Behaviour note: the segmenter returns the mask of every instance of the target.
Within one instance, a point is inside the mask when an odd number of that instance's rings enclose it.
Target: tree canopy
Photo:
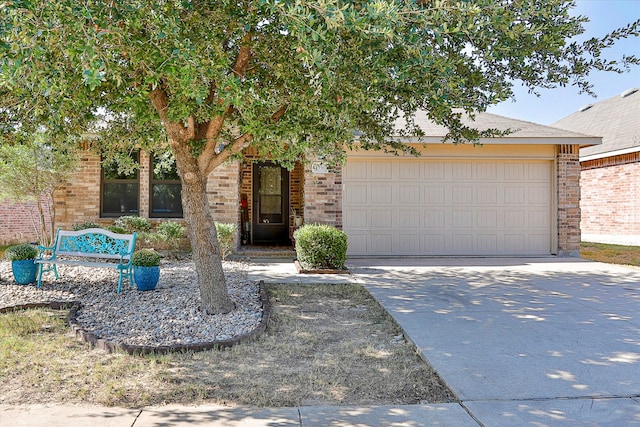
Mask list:
[[[640,20],[605,36],[577,43],[571,39],[582,33],[586,18],[570,15],[573,2],[554,0],[388,0],[366,1],[320,0],[55,0],[0,0],[0,125],[5,135],[45,128],[56,141],[68,141],[90,130],[100,137],[94,145],[107,159],[136,145],[147,149],[172,148],[183,185],[186,220],[211,228],[211,220],[204,211],[207,202],[186,196],[204,193],[207,176],[216,167],[251,145],[260,153],[290,166],[294,161],[312,156],[333,164],[344,161],[346,147],[395,151],[411,149],[390,138],[396,117],[408,119],[406,134],[421,135],[410,118],[416,110],[425,110],[431,120],[449,127],[451,141],[473,141],[493,131],[478,132],[459,123],[461,110],[472,114],[511,97],[513,84],[521,82],[532,90],[573,84],[589,92],[588,75],[593,70],[622,71],[639,60],[628,56],[617,62],[601,59],[601,53],[618,39],[638,35]],[[214,241],[197,243],[192,245],[203,248],[201,256],[217,251]],[[208,304],[209,312],[230,309],[228,304]]]

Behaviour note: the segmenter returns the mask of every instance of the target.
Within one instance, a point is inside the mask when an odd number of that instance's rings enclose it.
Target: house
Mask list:
[[[640,90],[636,88],[625,91],[621,94],[594,104],[584,106],[574,113],[556,122],[552,126],[590,135],[602,136],[602,145],[581,148],[580,153],[581,181],[582,240],[592,242],[635,245],[640,246],[640,171]]]
[[[298,164],[290,171],[258,157],[250,150],[245,151],[244,160],[225,164],[212,172],[207,192],[215,221],[238,223],[243,244],[288,244],[294,225],[292,214],[294,210],[308,223],[324,223],[343,229],[349,237],[349,256],[381,256],[458,255],[479,256],[578,255],[580,239],[579,148],[600,143],[599,138],[486,113],[477,114],[474,127],[515,130],[509,136],[481,140],[482,146],[445,144],[441,141],[447,130],[430,122],[422,112],[415,118],[428,137],[402,138],[403,143],[414,144],[423,153],[422,157],[388,155],[380,152],[355,151],[348,153],[346,165],[340,171],[330,171],[320,163]],[[144,152],[136,153],[141,168],[134,175],[120,176],[115,169],[101,166],[98,156],[84,152],[81,172],[57,193],[55,201],[56,217],[59,225],[66,228],[87,221],[109,224],[115,216],[135,214],[157,221],[181,217],[180,184],[175,171],[154,172],[154,159]]]

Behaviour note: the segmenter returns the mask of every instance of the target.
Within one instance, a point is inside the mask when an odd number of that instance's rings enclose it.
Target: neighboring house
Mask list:
[[[478,114],[474,126],[481,129],[492,128],[516,130],[510,136],[483,140],[482,146],[445,144],[441,142],[446,130],[429,122],[424,114],[418,114],[417,121],[428,137],[401,139],[408,144],[415,144],[423,153],[422,157],[384,155],[380,152],[349,152],[345,166],[340,171],[328,171],[321,163],[299,164],[291,171],[259,158],[248,149],[243,162],[235,161],[217,168],[210,176],[208,192],[212,213],[216,221],[238,223],[249,245],[288,243],[293,224],[292,209],[303,216],[305,223],[324,223],[343,229],[349,237],[349,256],[375,256],[464,255],[479,256],[578,255],[580,239],[579,180],[578,148],[600,143],[598,138],[489,114]],[[55,204],[58,225],[68,228],[73,224],[88,221],[107,224],[119,215],[134,214],[157,221],[180,217],[179,182],[175,173],[154,174],[153,160],[144,152],[139,153],[140,171],[130,176],[120,176],[109,168],[102,168],[98,157],[87,152],[83,155],[81,172],[56,193]]]
[[[552,126],[591,135],[602,136],[602,145],[586,147],[580,150],[581,182],[582,240],[592,242],[640,245],[640,90],[636,88],[625,91],[619,95],[591,105],[584,106],[578,111],[556,122]]]
[[[30,202],[14,202],[9,200],[0,203],[0,245],[6,245],[18,243],[33,242],[38,241],[37,232],[39,228],[39,215],[36,201]],[[45,220],[48,228],[50,224],[48,212],[45,212]],[[49,204],[45,203],[45,208],[48,208]]]

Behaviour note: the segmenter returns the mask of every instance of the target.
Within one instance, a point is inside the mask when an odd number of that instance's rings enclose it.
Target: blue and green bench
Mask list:
[[[66,231],[61,229],[57,230],[55,241],[52,247],[39,246],[40,254],[36,262],[38,266],[38,273],[37,288],[41,288],[43,274],[52,271],[57,279],[59,279],[57,265],[63,265],[108,268],[119,270],[119,278],[117,292],[121,292],[123,278],[128,278],[130,286],[133,286],[132,261],[136,238],[136,233],[130,234],[122,234],[114,233],[108,230],[97,228],[91,228],[78,231]]]

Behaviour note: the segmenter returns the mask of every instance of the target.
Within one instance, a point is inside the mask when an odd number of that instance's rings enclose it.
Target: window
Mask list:
[[[175,160],[169,153],[151,156],[150,179],[150,217],[182,217],[183,215],[181,196],[181,182],[176,167]]]
[[[118,172],[118,167],[116,163],[103,165],[102,172],[101,199],[101,217],[117,217],[125,215],[134,215],[139,213],[139,173],[137,169],[130,174]],[[139,153],[134,151],[131,155],[133,161],[139,163]]]

